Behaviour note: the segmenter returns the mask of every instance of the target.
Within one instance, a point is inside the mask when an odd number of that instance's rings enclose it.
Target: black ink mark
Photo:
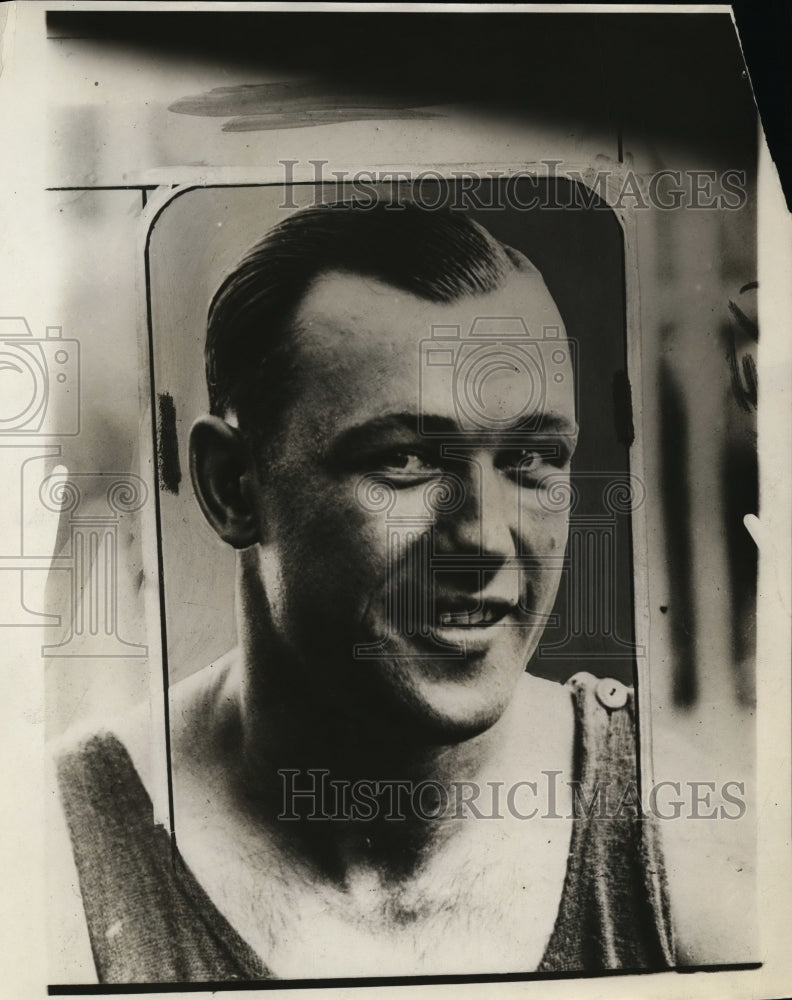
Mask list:
[[[163,489],[177,496],[181,479],[175,406],[172,396],[168,393],[158,393],[158,464],[160,484]]]
[[[615,428],[617,440],[629,448],[634,440],[634,427],[631,390],[629,379],[625,371],[621,370],[615,372],[613,376],[613,399]]]

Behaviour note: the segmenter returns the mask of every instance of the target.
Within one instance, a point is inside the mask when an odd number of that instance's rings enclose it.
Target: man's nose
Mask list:
[[[508,559],[516,554],[518,504],[514,484],[495,467],[491,459],[471,457],[468,460],[467,472],[463,479],[462,499],[458,507],[447,515],[445,527],[449,543],[455,552]]]

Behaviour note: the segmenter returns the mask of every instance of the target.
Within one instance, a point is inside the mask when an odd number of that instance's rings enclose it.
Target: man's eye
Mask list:
[[[380,456],[376,463],[376,470],[384,475],[407,480],[414,479],[426,479],[443,473],[434,462],[414,452],[406,450],[395,450]]]
[[[548,456],[542,451],[532,448],[523,448],[511,451],[503,455],[499,464],[503,472],[521,482],[534,481],[537,475],[548,466]]]

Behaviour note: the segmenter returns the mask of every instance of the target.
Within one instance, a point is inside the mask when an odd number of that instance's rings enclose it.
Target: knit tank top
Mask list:
[[[180,857],[164,827],[154,822],[152,804],[125,748],[114,735],[107,733],[94,736],[62,754],[58,761],[58,783],[74,853],[93,956],[100,983],[181,983],[272,980],[275,975],[221,914]],[[526,974],[659,969],[673,966],[673,946],[664,870],[654,818],[641,814],[637,792],[635,702],[633,689],[581,672],[567,682],[575,709],[575,811],[566,874],[556,921],[538,969],[525,969]],[[607,808],[598,797],[606,787]]]

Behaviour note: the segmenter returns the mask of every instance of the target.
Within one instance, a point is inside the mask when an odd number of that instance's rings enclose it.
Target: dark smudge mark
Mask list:
[[[662,416],[661,463],[661,487],[670,587],[673,596],[670,619],[671,641],[675,655],[672,684],[674,701],[678,706],[690,706],[696,702],[698,691],[695,655],[696,625],[691,553],[692,547],[688,417],[684,399],[677,381],[669,365],[662,360],[660,370],[660,395]]]
[[[233,132],[297,128],[357,121],[395,119],[401,120],[410,119],[425,119],[438,117],[434,114],[410,110],[387,112],[380,109],[347,109],[303,112],[297,117],[281,113],[234,118],[222,126],[222,132]]]
[[[176,412],[173,397],[168,393],[159,393],[158,398],[158,464],[159,476],[161,488],[173,494],[178,495],[181,478],[176,420]]]
[[[739,405],[746,411],[756,410],[758,401],[758,383],[755,352],[758,341],[758,322],[756,312],[756,296],[750,296],[738,305],[730,299],[728,305],[731,320],[724,333],[732,381],[732,390]],[[741,287],[740,295],[758,288],[758,283],[752,282]]]
[[[758,556],[756,545],[743,523],[744,515],[759,512],[758,470],[756,450],[749,441],[732,439],[726,442],[721,458],[721,487],[725,499],[724,520],[724,531],[731,586],[731,642],[736,693],[741,704],[751,706],[755,703],[755,681],[751,667],[755,659]]]
[[[226,117],[230,119],[221,129],[225,132],[233,132],[307,127],[355,121],[397,119],[429,119],[438,117],[436,113],[420,110],[403,100],[372,95],[332,92],[324,83],[303,83],[242,84],[237,86],[215,88],[202,94],[184,97],[172,103],[168,109],[174,113],[205,117]]]
[[[727,433],[721,449],[719,470],[724,501],[724,532],[731,588],[731,641],[735,688],[741,704],[751,707],[755,702],[755,681],[756,609],[758,561],[756,545],[743,523],[744,515],[759,512],[758,466],[756,448],[756,414],[758,399],[758,385],[755,359],[759,335],[756,291],[759,283],[753,281],[742,285],[736,301],[728,300],[729,316],[720,333],[726,345],[731,378],[731,392],[739,407],[727,408]]]

